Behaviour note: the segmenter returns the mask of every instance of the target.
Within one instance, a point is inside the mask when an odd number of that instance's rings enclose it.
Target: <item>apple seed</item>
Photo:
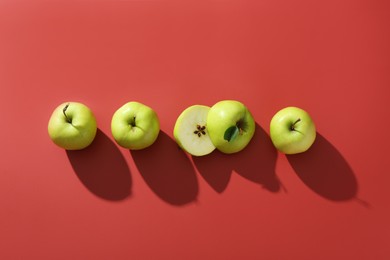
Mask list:
[[[198,129],[193,132],[193,133],[197,135],[199,136],[197,137],[201,137],[203,135],[201,134],[206,135],[205,129],[207,128],[204,126],[197,125],[196,128]]]

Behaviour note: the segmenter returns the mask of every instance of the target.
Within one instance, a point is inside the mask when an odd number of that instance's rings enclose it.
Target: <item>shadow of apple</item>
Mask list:
[[[356,197],[358,186],[357,180],[351,168],[340,152],[325,138],[321,134],[317,133],[316,140],[310,149],[304,153],[292,155],[286,155],[289,162],[299,178],[312,190],[324,198],[335,201],[340,201],[352,199]]]
[[[277,192],[280,190],[281,184],[275,173],[275,168],[277,157],[277,152],[268,135],[257,123],[255,133],[249,144],[240,152],[233,154],[224,154],[218,151],[217,150],[210,154],[202,157],[197,157],[193,156],[193,161],[199,173],[216,192],[221,193],[225,190],[230,180],[232,172],[236,173],[250,181],[251,181],[260,185],[265,189],[272,192]]]
[[[174,140],[165,133],[161,131],[155,143],[149,147],[142,150],[131,150],[130,152],[133,158],[134,162],[145,182],[158,197],[167,203],[178,206],[187,204],[191,202],[196,201],[198,193],[198,183],[195,171],[190,160],[187,156],[178,146]]]
[[[124,157],[114,142],[99,129],[92,144],[83,150],[69,151],[66,152],[74,171],[79,179],[88,190],[97,196],[107,200],[117,201],[118,200],[122,200],[130,196],[131,192],[132,181],[129,168]]]
[[[192,159],[197,169],[200,174],[204,179],[216,192],[221,193],[225,190],[229,183],[232,171],[231,165],[228,161],[230,160],[228,155],[222,153],[217,151],[213,151],[212,153],[207,155],[198,157],[196,156],[192,156]]]

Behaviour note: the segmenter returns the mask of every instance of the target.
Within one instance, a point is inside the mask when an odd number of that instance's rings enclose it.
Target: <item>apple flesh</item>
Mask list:
[[[160,129],[160,125],[158,117],[155,111],[150,107],[138,102],[133,101],[125,104],[114,113],[111,123],[111,132],[116,142],[121,146],[128,149],[137,150],[143,149],[153,144],[157,139]]]
[[[200,105],[193,105],[184,110],[179,116],[176,121],[174,128],[174,137],[179,146],[184,150],[190,154],[196,156],[203,156],[208,154],[215,150],[216,147],[213,144],[209,136],[206,122],[208,113],[211,107]]]
[[[251,140],[255,132],[255,122],[252,115],[246,106],[241,102],[233,100],[224,100],[218,102],[211,107],[207,119],[208,131],[212,142],[220,152],[229,154],[239,152],[245,148]]]
[[[95,138],[97,130],[97,125],[95,117],[91,110],[84,104],[77,102],[66,102],[59,105],[53,112],[49,120],[48,127],[48,134],[52,141],[58,146],[67,150],[78,150],[83,149],[89,146]]]
[[[294,154],[301,153],[307,151],[311,147],[315,140],[316,136],[316,128],[314,123],[310,115],[304,110],[300,108],[296,107],[287,107],[282,109],[275,114],[271,120],[270,125],[270,136],[273,143],[276,148],[283,153],[288,154]]]

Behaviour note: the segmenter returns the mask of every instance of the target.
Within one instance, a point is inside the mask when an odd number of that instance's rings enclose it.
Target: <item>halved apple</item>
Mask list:
[[[193,105],[184,110],[177,119],[175,124],[174,131],[174,137],[179,146],[184,150],[190,154],[196,156],[201,156],[206,155],[212,152],[216,148],[212,142],[208,134],[206,122],[208,113],[210,109],[210,107],[202,105]]]

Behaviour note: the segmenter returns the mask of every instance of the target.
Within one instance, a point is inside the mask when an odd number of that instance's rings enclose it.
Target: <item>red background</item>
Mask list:
[[[0,112],[1,116],[0,193],[0,259],[390,259],[389,163],[390,39],[390,6],[388,1],[362,0],[313,1],[309,0],[173,1],[144,0],[132,1],[1,1],[0,6]],[[174,123],[181,111],[193,104],[211,105],[222,99],[235,99],[247,104],[259,126],[250,145],[239,154],[227,156],[216,152],[201,158],[192,158],[178,149],[172,137]],[[94,143],[83,151],[67,152],[54,145],[47,135],[47,123],[53,109],[63,101],[82,101],[94,111],[100,129]],[[140,101],[154,108],[160,117],[162,131],[156,143],[147,150],[131,152],[116,145],[110,133],[111,115],[124,103],[131,100]],[[286,157],[274,149],[269,138],[269,123],[274,113],[289,105],[300,106],[311,114],[317,126],[318,138],[308,153]]]

